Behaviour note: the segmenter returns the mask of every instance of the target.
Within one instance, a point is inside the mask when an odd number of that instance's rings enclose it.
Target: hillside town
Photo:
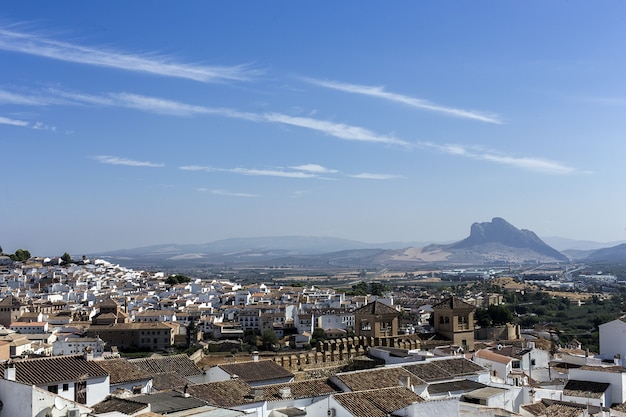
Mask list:
[[[591,352],[574,339],[566,345],[558,344],[549,332],[528,332],[511,323],[495,326],[476,326],[476,311],[503,303],[501,293],[469,293],[462,297],[444,292],[423,291],[408,297],[395,297],[393,293],[357,295],[314,286],[244,285],[222,279],[195,279],[180,275],[129,269],[103,260],[66,262],[59,258],[33,258],[16,262],[5,256],[0,259],[0,416],[95,416],[282,417],[491,416],[626,416],[626,369],[621,358],[626,357],[626,317],[599,324],[600,352]]]

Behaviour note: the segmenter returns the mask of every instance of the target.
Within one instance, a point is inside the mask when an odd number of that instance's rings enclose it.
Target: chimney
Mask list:
[[[258,401],[262,400],[264,396],[264,392],[262,388],[254,388],[253,391],[253,399],[256,401]]]
[[[411,379],[409,375],[401,375],[399,381],[399,385],[408,388],[406,389],[411,389]]]
[[[84,353],[84,360],[89,361],[93,361],[94,359],[93,349],[89,346],[85,348]]]
[[[279,389],[280,396],[283,400],[284,399],[291,397],[291,388],[289,387],[283,387]]]
[[[259,360],[259,352],[257,351],[253,351],[252,354],[252,359],[254,362],[258,362]]]
[[[4,379],[12,381],[16,381],[16,373],[15,366],[13,362],[9,360],[9,361],[6,362],[4,373]]]

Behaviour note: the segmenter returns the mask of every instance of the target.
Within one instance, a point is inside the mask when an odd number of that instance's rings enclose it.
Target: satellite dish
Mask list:
[[[63,409],[66,405],[64,401],[59,397],[55,397],[54,406],[55,408],[59,410]]]
[[[502,344],[498,344],[497,346],[497,350],[499,351],[502,350],[503,347]]]

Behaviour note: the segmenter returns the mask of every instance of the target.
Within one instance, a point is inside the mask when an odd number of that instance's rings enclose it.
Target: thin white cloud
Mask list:
[[[409,146],[409,143],[405,141],[392,136],[380,135],[362,127],[332,122],[306,117],[296,117],[278,113],[269,113],[262,115],[265,121],[301,127],[317,131],[342,139],[346,140],[383,143],[393,145]]]
[[[444,114],[457,117],[476,120],[489,123],[501,124],[502,122],[499,116],[495,114],[457,108],[436,104],[426,100],[386,91],[383,86],[370,86],[320,80],[309,78],[301,78],[305,81],[315,85],[340,91],[374,97],[407,105],[412,107]]]
[[[137,167],[154,167],[158,168],[164,166],[164,164],[145,161],[140,161],[124,158],[113,156],[104,155],[94,156],[94,159],[103,164],[119,165]]]
[[[27,127],[31,124],[30,123],[26,121],[8,118],[6,117],[0,116],[0,124],[23,127]]]
[[[297,171],[288,171],[281,169],[262,169],[236,168],[218,168],[207,166],[202,166],[193,165],[189,166],[182,166],[178,169],[189,171],[201,171],[213,173],[214,172],[224,172],[248,176],[265,176],[289,178],[303,179],[314,178],[318,178],[317,175],[305,172]]]
[[[339,171],[334,169],[330,169],[325,167],[318,164],[303,164],[305,165],[292,166],[289,168],[300,171],[304,171],[319,174],[329,174],[338,173]]]
[[[278,113],[257,114],[225,108],[217,108],[194,105],[153,97],[124,93],[112,93],[101,96],[76,93],[58,90],[47,90],[53,97],[27,96],[12,95],[0,90],[0,103],[3,99],[28,104],[40,105],[57,104],[90,104],[130,108],[160,114],[167,114],[181,116],[206,115],[214,115],[259,123],[276,123],[300,127],[324,133],[339,139],[380,143],[410,147],[418,146],[435,150],[457,156],[492,162],[532,171],[554,174],[571,174],[579,171],[574,168],[555,161],[539,158],[510,156],[491,151],[478,150],[454,144],[437,144],[426,142],[411,143],[393,136],[380,135],[362,127],[332,122],[306,117],[296,117]],[[312,164],[290,167],[297,172],[281,170],[249,170],[241,168],[231,169],[230,172],[246,175],[260,175],[299,178],[321,177],[307,174],[322,174],[317,170],[326,168]],[[180,169],[187,170],[220,171],[230,171],[224,169],[188,166]],[[336,173],[331,170],[324,173]]]
[[[52,97],[48,94],[44,95],[28,95],[5,90],[0,90],[0,104],[13,104],[20,105],[41,106],[45,106],[53,104],[70,104],[65,100],[63,100],[56,97]]]
[[[268,176],[290,178],[299,178],[303,179],[310,178],[316,178],[316,175],[303,172],[287,171],[276,169],[258,169],[236,168],[228,169],[225,171],[229,172],[249,176]]]
[[[576,173],[578,170],[574,168],[558,162],[547,159],[530,157],[520,157],[501,154],[496,152],[470,148],[454,144],[440,145],[422,141],[421,145],[449,154],[479,160],[487,161],[525,170],[551,174],[559,174],[564,175]]]
[[[189,166],[180,166],[179,168],[180,170],[191,171],[196,171],[213,172],[220,171],[220,169],[215,168],[207,166],[204,166],[193,165]]]
[[[32,125],[32,128],[38,130],[49,130],[55,132],[56,132],[56,127],[47,125],[42,122],[34,122],[36,123]]]
[[[193,105],[171,100],[154,97],[125,93],[111,93],[104,95],[93,95],[50,89],[49,93],[75,104],[89,104],[130,108],[153,113],[179,116],[212,115],[243,120],[260,123],[274,123],[295,126],[320,132],[341,139],[346,140],[379,143],[392,145],[411,146],[408,142],[389,135],[381,135],[362,127],[347,124],[331,122],[308,117],[296,117],[279,113],[272,113],[258,114],[247,112],[241,112],[233,109]]]
[[[224,196],[235,197],[252,198],[257,197],[257,195],[248,193],[234,192],[227,191],[225,190],[215,189],[210,191],[212,194]]]
[[[0,28],[0,49],[15,52],[68,62],[112,68],[129,71],[148,73],[162,76],[188,79],[205,83],[209,82],[230,81],[242,81],[249,80],[259,75],[261,72],[247,65],[225,66],[215,66],[201,65],[177,62],[170,57],[151,54],[133,54],[96,47],[83,46],[51,39],[33,33],[21,32],[5,28]]]
[[[47,130],[51,131],[56,132],[56,127],[47,125],[42,122],[38,121],[32,123],[27,121],[0,116],[0,124],[15,126],[22,127],[26,127],[37,130]]]
[[[132,108],[144,111],[181,116],[206,115],[213,115],[244,120],[254,122],[265,122],[282,124],[300,127],[321,132],[340,139],[391,144],[396,145],[409,146],[409,143],[391,136],[380,135],[362,127],[325,121],[308,117],[296,117],[278,113],[271,113],[259,114],[244,112],[226,108],[220,108],[192,105],[175,101],[153,97],[122,93],[113,93],[108,96],[115,100],[114,104],[123,107]]]
[[[401,178],[401,176],[388,174],[366,173],[359,173],[361,174],[348,175],[352,178],[361,179],[383,180],[389,180],[394,179]]]

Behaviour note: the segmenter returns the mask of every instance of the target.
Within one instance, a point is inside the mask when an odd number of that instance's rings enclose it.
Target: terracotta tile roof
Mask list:
[[[154,374],[160,373],[175,372],[185,377],[199,375],[203,373],[187,355],[183,354],[178,355],[164,356],[154,356],[149,358],[131,359],[129,361],[149,373]]]
[[[443,309],[447,310],[456,309],[470,309],[475,310],[475,306],[472,305],[456,297],[449,297],[431,307],[434,309],[438,309],[442,310]]]
[[[503,364],[507,364],[511,362],[513,358],[506,356],[500,354],[486,349],[483,349],[475,352],[475,356],[481,359],[487,360]]]
[[[360,314],[368,314],[372,315],[377,314],[399,314],[399,311],[379,301],[375,301],[355,310],[354,313],[355,315]]]
[[[417,386],[422,385],[426,385],[425,381],[412,374],[405,369],[400,367],[390,367],[377,369],[352,372],[337,374],[335,377],[345,384],[352,391],[359,391],[400,386],[400,380],[404,377],[409,377],[411,381],[411,385]]]
[[[554,403],[540,402],[527,405],[523,405],[520,407],[535,417],[581,417],[586,408],[586,405],[577,405],[569,403],[554,402]]]
[[[410,390],[403,387],[396,387],[392,388],[385,388],[374,390],[338,394],[333,397],[339,404],[350,412],[355,417],[385,417],[401,409],[409,406],[417,402],[422,402],[425,400]]]
[[[411,365],[404,366],[403,368],[425,381],[430,383],[436,381],[472,375],[480,373],[487,372],[484,368],[464,358],[457,358],[453,359],[449,359],[432,361]]]
[[[520,406],[520,408],[522,408],[529,413],[535,416],[545,415],[545,410],[547,409],[547,405],[540,401],[541,402],[537,402],[530,404],[525,404]]]
[[[255,401],[251,394],[251,386],[240,380],[230,380],[201,384],[192,385],[188,386],[187,392],[194,397],[208,402],[213,405],[220,407],[233,407],[239,405],[250,403]]]
[[[68,355],[64,356],[59,356],[29,359],[17,359],[12,361],[15,367],[16,373],[16,381],[33,385],[40,385],[52,382],[73,381],[85,378],[102,377],[108,376],[108,372],[98,365],[97,361],[89,361],[84,359],[83,355]],[[0,364],[0,374],[3,374],[7,362]]]
[[[109,359],[101,361],[97,363],[110,374],[110,384],[116,384],[144,380],[148,380],[152,378],[151,374],[125,359],[118,358],[114,359]]]
[[[573,380],[568,380],[568,381],[563,390],[563,395],[587,398],[592,398],[597,399],[601,398],[611,384],[605,383],[587,381]]]
[[[158,391],[167,390],[181,390],[185,385],[189,384],[189,380],[175,372],[167,372],[165,373],[158,373],[152,375],[153,381],[152,385],[154,389]]]
[[[598,366],[588,365],[584,365],[579,368],[579,369],[584,370],[589,370],[601,372],[617,373],[621,373],[625,371],[624,367],[620,366]]]
[[[281,388],[289,388],[291,395],[287,398],[298,399],[335,394],[339,392],[336,388],[331,385],[325,377],[320,379],[316,379],[287,383],[261,386],[259,388],[263,389],[263,397],[268,401],[282,400]]]
[[[123,413],[128,415],[132,415],[138,412],[147,408],[146,404],[133,401],[130,399],[125,399],[114,397],[109,396],[104,400],[92,406],[93,409],[93,413],[98,414],[103,413],[116,412]]]
[[[0,302],[0,306],[5,307],[11,307],[18,308],[22,306],[22,304],[19,299],[13,296],[14,295],[10,295],[1,300]]]
[[[330,384],[326,378],[311,380],[251,387],[242,380],[232,380],[192,385],[188,386],[187,393],[197,398],[219,407],[232,407],[240,405],[263,401],[275,401],[283,399],[281,389],[289,388],[290,394],[287,398],[294,399],[306,398],[318,396],[331,395],[339,391]]]
[[[611,408],[611,409],[624,413],[626,413],[626,403],[620,403],[622,404],[613,405]]]
[[[242,380],[248,383],[268,381],[279,379],[293,378],[295,375],[271,360],[262,360],[258,361],[245,362],[219,365],[217,366],[231,375],[237,375]]]

